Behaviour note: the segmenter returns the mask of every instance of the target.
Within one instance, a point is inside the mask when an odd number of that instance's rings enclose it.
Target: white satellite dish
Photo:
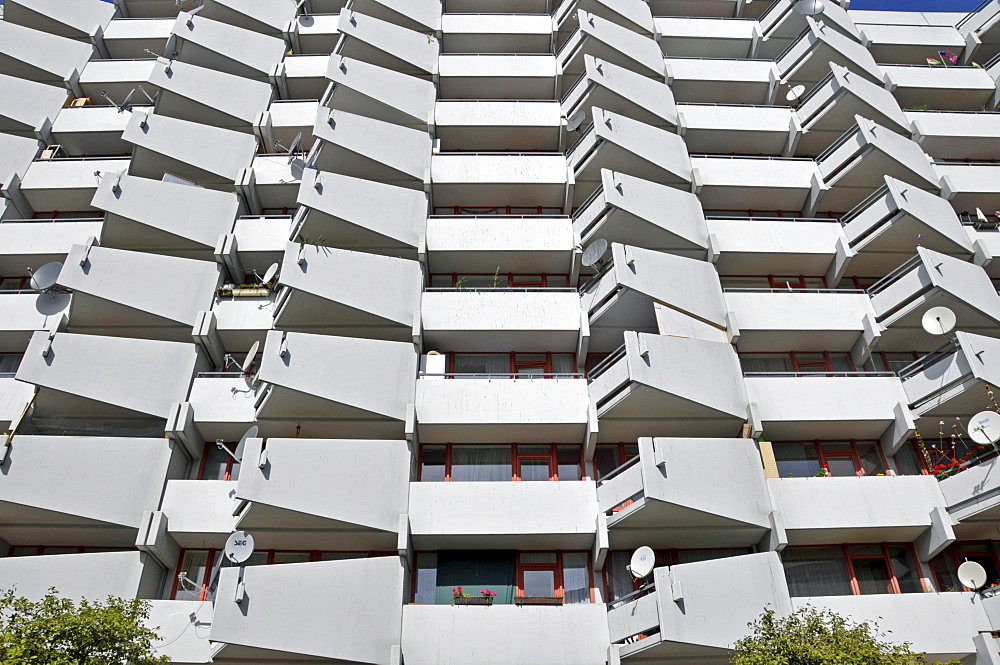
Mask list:
[[[601,260],[607,252],[609,247],[608,242],[604,239],[596,239],[584,250],[582,258],[582,265],[588,267],[596,266],[601,267]]]
[[[258,351],[259,347],[259,341],[255,341],[248,352],[248,353],[241,366],[242,372],[247,372],[255,357]]]
[[[974,415],[970,420],[967,428],[971,438],[977,443],[984,445],[992,444],[1000,440],[1000,414],[993,411],[983,411]]]
[[[260,429],[256,426],[253,426],[247,430],[241,438],[235,450],[235,455],[238,461],[242,463],[242,459],[246,444],[248,439],[256,438]]]
[[[655,563],[655,553],[649,546],[641,546],[632,555],[628,569],[632,576],[639,579],[647,577],[653,570]]]
[[[796,85],[789,90],[786,95],[786,100],[790,102],[794,102],[798,101],[800,97],[804,94],[806,90],[806,86],[799,84],[801,85]]]
[[[54,286],[55,286],[62,268],[63,264],[59,262],[50,262],[42,266],[32,273],[29,283],[32,289],[42,292],[46,292]]]
[[[958,567],[957,574],[960,582],[967,588],[976,590],[983,586],[987,580],[987,575],[986,571],[982,565],[974,561],[965,561]]]
[[[942,306],[937,306],[931,308],[924,313],[921,320],[921,324],[924,330],[930,334],[935,335],[943,335],[953,330],[957,322],[957,318],[954,312],[949,308]]]
[[[795,4],[794,9],[796,12],[806,16],[815,16],[823,13],[825,9],[825,6],[822,0],[800,0]]]
[[[270,283],[274,278],[278,271],[279,267],[279,263],[272,263],[267,269],[260,283],[263,285]]]
[[[237,531],[230,535],[225,544],[224,552],[226,559],[235,564],[241,564],[248,560],[254,551],[254,540],[251,534],[245,531]]]
[[[567,118],[567,125],[566,127],[567,131],[577,131],[586,117],[586,112],[581,109]]]

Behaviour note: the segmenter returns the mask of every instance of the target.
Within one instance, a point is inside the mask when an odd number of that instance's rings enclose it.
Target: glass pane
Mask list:
[[[508,278],[506,274],[502,273],[495,275],[491,273],[487,275],[458,275],[458,284],[465,288],[499,288],[508,286]]]
[[[608,446],[598,445],[595,452],[594,461],[597,473],[597,479],[601,478],[608,473],[618,467],[621,463],[619,460],[619,451],[617,446]]]
[[[879,450],[875,443],[858,443],[856,446],[862,467],[866,475],[873,475],[884,474],[885,470]]]
[[[273,560],[275,564],[308,562],[311,557],[309,552],[275,552]]]
[[[886,594],[894,592],[886,562],[883,558],[873,559],[866,558],[864,559],[851,559],[861,595],[876,594]]]
[[[849,454],[825,454],[826,463],[832,476],[837,477],[848,477],[857,475],[853,457]]]
[[[782,560],[790,595],[794,597],[840,595],[852,595],[853,593],[846,563],[840,548],[832,547],[786,548],[782,553]]]
[[[776,442],[772,444],[778,468],[779,477],[809,477],[814,476],[820,471],[820,464],[814,446],[811,442]]]
[[[10,557],[14,557],[33,556],[37,554],[38,548],[34,547],[14,547],[10,549],[8,556]]]
[[[634,579],[626,568],[630,565],[631,551],[612,551],[609,556],[605,571],[607,587],[608,601],[614,601],[632,592],[635,587]]]
[[[720,280],[723,288],[770,288],[770,283],[766,276],[755,277],[757,276],[720,276]]]
[[[522,481],[547,481],[550,479],[549,460],[526,459],[520,462],[519,474]]]
[[[245,563],[244,565],[248,566],[267,565],[268,553],[267,551],[261,551],[259,552],[254,552],[250,557]]]
[[[367,558],[367,554],[363,552],[325,552],[320,554],[320,561],[343,560],[347,560]]]
[[[16,373],[19,367],[23,354],[0,354],[0,373]]]
[[[512,480],[511,448],[504,446],[452,446],[452,470],[451,477],[452,481],[470,481],[475,482],[498,481],[508,481]]]
[[[581,457],[581,450],[579,446],[558,446],[557,450],[558,470],[558,478],[562,481],[582,480]]]
[[[524,588],[524,597],[553,597],[555,594],[555,572],[550,570],[528,570],[523,572]]]
[[[204,466],[201,477],[202,480],[224,480],[226,471],[230,458],[226,452],[218,448],[215,443],[209,443],[205,455],[205,459]]]
[[[445,480],[446,462],[446,451],[445,446],[424,446],[422,450],[421,461],[421,474],[420,478],[422,482],[440,482]]]
[[[571,374],[576,372],[575,361],[574,354],[552,354],[552,372],[556,374]]]
[[[894,575],[896,576],[901,593],[918,593],[923,592],[920,571],[912,556],[912,552],[908,546],[887,546]]]
[[[414,602],[424,604],[435,604],[437,580],[437,553],[417,553],[417,560]]]
[[[521,553],[519,556],[519,560],[521,564],[555,564],[557,560],[556,553],[546,553],[530,552],[528,553]]]
[[[848,551],[851,556],[873,556],[882,557],[882,550],[880,545],[850,545]]]
[[[546,369],[544,365],[540,364],[538,365],[516,365],[516,374],[520,376],[529,375],[542,375],[546,373]]]
[[[830,353],[830,363],[833,371],[840,372],[849,372],[854,371],[849,355],[845,353]]]
[[[751,354],[740,354],[739,358],[743,372],[793,372],[793,367],[790,357],[784,354],[773,354],[753,353]]]
[[[569,277],[566,275],[546,275],[546,285],[549,287],[567,287],[569,284]]]
[[[518,454],[523,456],[534,455],[542,455],[549,456],[551,453],[551,446],[547,445],[522,445],[518,445]]]
[[[486,374],[510,374],[510,359],[509,354],[481,354],[457,353],[454,356],[454,373]]]
[[[627,444],[623,445],[625,461],[629,460],[634,457],[638,456],[639,452],[638,444]]]
[[[75,554],[80,552],[80,548],[76,547],[45,547],[42,553],[46,556],[69,554]]]
[[[522,285],[534,285],[541,286],[543,283],[543,279],[541,275],[523,275],[519,274],[512,276],[513,282]]]
[[[919,453],[913,444],[907,443],[902,446],[893,458],[895,461],[898,473],[902,475],[922,475],[922,467],[919,461]]]
[[[180,569],[180,574],[185,575],[190,583],[178,581],[176,599],[199,598],[201,588],[204,583],[208,564],[208,552],[203,550],[190,550],[185,553]]]
[[[958,591],[962,590],[962,585],[957,577],[957,570],[950,552],[947,551],[933,558],[929,563],[934,575],[937,592],[954,591]]]
[[[565,597],[565,604],[590,603],[590,581],[588,561],[589,557],[586,553],[563,553],[563,574]]]
[[[437,274],[439,275],[431,275],[430,282],[430,287],[452,287],[453,283],[452,275],[448,274],[444,275]]]
[[[805,287],[812,289],[821,289],[826,288],[822,277],[806,277],[802,280]]]

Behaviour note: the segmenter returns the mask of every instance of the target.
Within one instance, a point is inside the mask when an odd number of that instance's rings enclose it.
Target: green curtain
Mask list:
[[[497,593],[494,604],[511,604],[515,595],[516,585],[516,551],[456,551],[438,551],[436,604],[452,604],[453,598],[452,589],[461,585],[464,591],[474,596],[478,596],[481,589],[489,589]]]

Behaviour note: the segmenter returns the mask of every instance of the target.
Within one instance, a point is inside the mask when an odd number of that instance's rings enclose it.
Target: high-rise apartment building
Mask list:
[[[964,587],[957,568],[971,560],[1000,582],[1000,462],[994,446],[1000,361],[1000,123],[1000,0],[967,15],[859,12],[829,0],[120,0],[7,0],[0,32],[0,511],[0,586],[36,598],[52,585],[69,597],[149,599],[160,651],[179,663],[439,665],[717,665],[765,607],[784,615],[808,604],[879,624],[933,659],[999,664],[1000,596]],[[254,553],[239,566],[222,555],[236,530],[254,537]],[[629,561],[641,546],[652,549],[653,571],[639,578]]]

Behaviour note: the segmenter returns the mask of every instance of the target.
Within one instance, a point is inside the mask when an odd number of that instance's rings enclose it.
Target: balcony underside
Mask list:
[[[645,545],[660,549],[683,548],[715,548],[748,547],[759,542],[768,530],[764,527],[731,519],[690,508],[642,496],[612,515],[608,519],[610,545],[612,549],[632,549]]]

